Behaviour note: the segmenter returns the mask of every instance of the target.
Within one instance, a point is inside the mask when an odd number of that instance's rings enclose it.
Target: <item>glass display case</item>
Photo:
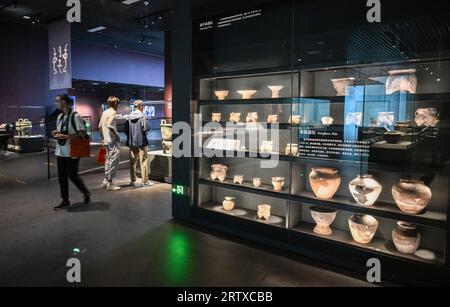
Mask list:
[[[450,63],[445,46],[433,44],[436,34],[433,30],[430,44],[424,46],[415,40],[409,41],[394,26],[403,25],[403,20],[372,26],[371,32],[354,20],[342,20],[334,10],[320,11],[327,22],[315,24],[307,22],[309,14],[332,1],[320,1],[308,4],[301,1],[283,1],[258,8],[263,17],[223,29],[218,26],[212,30],[197,29],[197,25],[210,20],[219,25],[228,15],[204,18],[194,22],[194,66],[191,110],[195,116],[192,122],[195,156],[192,160],[191,207],[193,220],[238,236],[255,240],[344,266],[359,272],[367,270],[367,259],[376,258],[382,260],[388,277],[406,282],[414,271],[416,281],[426,277],[441,285],[450,274],[449,239],[449,171],[450,83],[444,81],[450,74]],[[267,35],[267,47],[278,43],[283,47],[266,50],[259,31],[254,39],[237,35],[239,31],[253,30],[259,26]],[[449,23],[439,17],[410,18],[410,27],[414,32],[425,19],[439,27]],[[248,60],[247,48],[253,50],[261,65],[255,60]],[[285,21],[273,29],[266,26],[275,24],[285,12]],[[291,50],[291,64],[286,69],[286,48]],[[358,6],[352,6],[347,13],[359,15]],[[248,11],[239,11],[245,17]],[[387,38],[395,34],[392,42]],[[232,53],[234,58],[225,56]]]
[[[197,109],[203,130],[195,134],[196,144],[202,144],[203,156],[195,160],[195,205],[204,210],[298,233],[401,258],[441,266],[445,264],[447,217],[449,198],[448,164],[447,111],[443,104],[444,87],[433,79],[424,77],[424,72],[436,63],[340,67],[315,70],[305,69],[289,72],[273,72],[261,75],[227,76],[201,79]]]

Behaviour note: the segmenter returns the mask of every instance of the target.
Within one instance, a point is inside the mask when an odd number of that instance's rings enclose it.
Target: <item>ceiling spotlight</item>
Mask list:
[[[440,82],[442,80],[439,78],[435,81]]]

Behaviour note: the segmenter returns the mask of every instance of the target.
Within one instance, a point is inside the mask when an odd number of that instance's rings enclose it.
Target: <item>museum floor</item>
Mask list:
[[[73,207],[70,211],[54,212],[53,207],[58,201],[58,181],[47,181],[46,154],[14,155],[0,161],[0,286],[67,286],[65,262],[73,256],[73,250],[77,248],[82,252],[77,257],[82,261],[82,286],[300,286],[368,286],[367,283],[340,273],[332,272],[328,268],[296,256],[266,249],[261,246],[193,227],[171,220],[170,185],[158,184],[153,187],[140,189],[125,189],[121,192],[109,193],[98,188],[101,175],[92,173],[83,177],[93,191],[93,203],[89,206],[80,205],[81,197],[78,193],[73,193]],[[121,183],[126,183],[127,172],[123,169],[120,174]],[[52,176],[56,172],[52,164]],[[84,170],[90,165],[83,165]]]

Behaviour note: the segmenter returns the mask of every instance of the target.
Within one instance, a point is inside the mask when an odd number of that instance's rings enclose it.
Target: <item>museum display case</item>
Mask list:
[[[433,51],[411,59],[398,46],[402,38],[394,45],[381,41],[377,49],[358,49],[358,44],[370,45],[364,40],[370,36],[364,27],[331,28],[342,21],[324,12],[329,21],[314,28],[301,18],[320,4],[304,4],[300,1],[283,1],[277,5],[273,4],[239,12],[245,17],[250,12],[262,12],[259,19],[221,29],[220,25],[236,12],[194,21],[192,93],[192,125],[196,155],[191,160],[191,177],[190,188],[191,220],[239,236],[336,264],[360,272],[365,272],[368,259],[377,258],[388,268],[385,273],[391,279],[408,282],[408,276],[416,275],[413,282],[429,280],[442,285],[450,274],[448,211],[449,204],[450,110],[448,106],[450,87],[443,79],[450,74],[450,60],[442,57],[441,47],[426,46]],[[259,32],[247,42],[233,36],[234,31],[253,31],[258,26],[266,31],[267,45],[261,41]],[[211,30],[197,29],[207,19],[219,25]],[[246,49],[253,50],[261,65],[247,58]],[[390,28],[381,24],[373,31],[385,35]],[[286,48],[291,50],[290,64],[286,65]],[[284,47],[267,50],[275,41]],[[385,51],[386,45],[395,50],[395,55]],[[282,11],[291,12],[286,14],[282,23],[279,19]],[[449,24],[438,17],[432,22]],[[265,25],[278,23],[278,27],[270,29]],[[414,19],[411,26],[415,29],[419,21]],[[260,53],[255,51],[256,45],[262,49]],[[223,40],[226,36],[229,48]]]

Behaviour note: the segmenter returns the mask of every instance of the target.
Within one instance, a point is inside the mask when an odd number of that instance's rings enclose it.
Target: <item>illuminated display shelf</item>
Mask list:
[[[353,239],[350,232],[332,228],[334,234],[327,236],[319,235],[313,232],[315,225],[307,222],[303,222],[291,227],[291,230],[320,240],[332,241],[337,243],[344,244],[361,249],[370,250],[375,252],[406,259],[418,262],[422,262],[439,266],[443,266],[444,262],[444,257],[439,253],[432,251],[435,255],[435,259],[431,260],[421,258],[415,255],[405,254],[398,252],[395,247],[393,242],[375,238],[368,244],[362,244],[355,241]]]
[[[290,98],[257,98],[255,99],[240,99],[218,100],[201,100],[198,102],[199,106],[214,106],[235,105],[266,105],[289,104],[294,104],[293,100]]]
[[[368,172],[373,171],[382,171],[402,173],[407,173],[416,172],[424,174],[435,174],[442,173],[447,174],[450,170],[447,166],[443,167],[430,165],[402,164],[400,163],[396,164],[388,162],[351,161],[347,160],[313,158],[298,156],[286,155],[281,152],[277,155],[280,161],[284,161],[293,162],[301,164],[311,165],[325,167],[335,167],[339,168],[341,167],[366,168]],[[236,157],[243,157],[248,158],[263,159],[267,160],[273,158],[265,153],[249,151],[249,150],[232,151],[220,150],[215,150],[215,152],[221,151],[222,157],[227,157],[231,158]]]
[[[257,218],[257,211],[245,208],[241,208],[238,206],[235,207],[234,210],[228,212],[222,209],[222,204],[215,202],[209,202],[200,205],[200,208],[206,210],[219,214],[227,215],[227,216],[245,219],[253,222],[258,223],[269,226],[287,229],[286,218],[277,215],[271,214],[271,218],[267,221],[263,220]]]
[[[447,225],[447,218],[445,213],[437,212],[428,210],[419,215],[408,214],[401,211],[394,202],[389,203],[379,202],[372,206],[361,206],[349,198],[337,196],[330,200],[324,200],[316,198],[313,193],[304,191],[295,195],[289,195],[289,187],[285,187],[282,192],[278,192],[274,191],[272,186],[266,184],[259,188],[254,187],[250,182],[246,182],[242,185],[234,184],[232,180],[228,179],[223,183],[209,179],[200,179],[198,184],[219,187],[271,197],[294,201],[300,203],[339,210],[345,210],[351,212],[365,214],[374,215],[395,220],[408,222],[420,225],[446,229]]]

